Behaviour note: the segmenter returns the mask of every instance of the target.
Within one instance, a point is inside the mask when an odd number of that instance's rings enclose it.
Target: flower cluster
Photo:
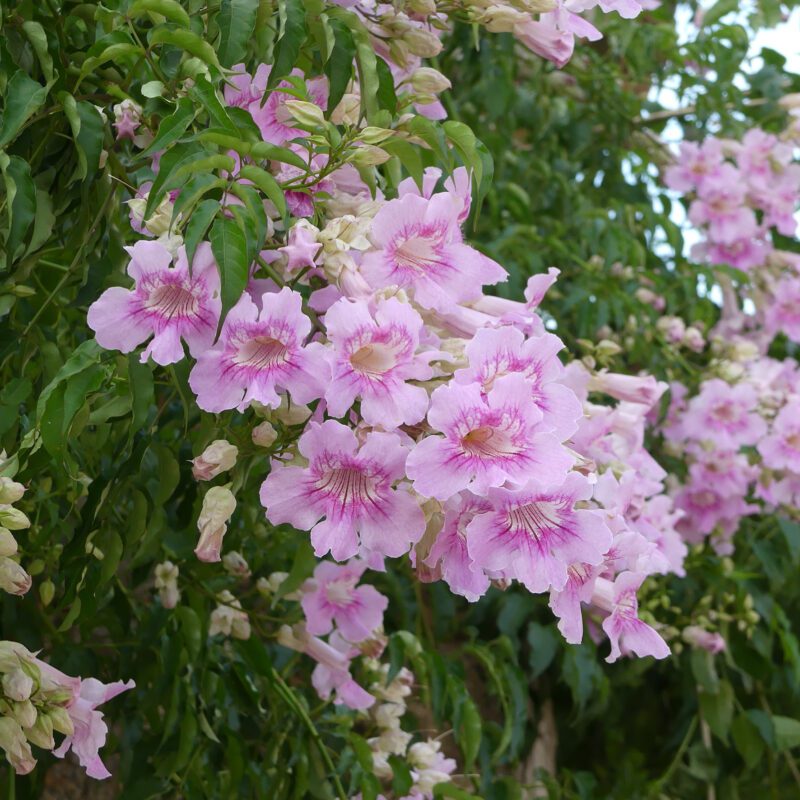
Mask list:
[[[107,727],[98,707],[124,691],[134,688],[133,681],[104,684],[94,678],[84,679],[68,676],[42,661],[20,644],[2,640],[0,647],[0,745],[17,774],[28,774],[36,764],[30,745],[50,751],[61,759],[71,748],[90,777],[100,779],[111,776],[98,754],[107,737]],[[54,737],[56,733],[65,735],[64,739],[57,748]]]
[[[0,477],[0,589],[14,595],[25,595],[32,585],[31,577],[20,564],[17,559],[18,545],[12,532],[29,528],[30,522],[26,515],[18,509],[14,508],[13,504],[22,498],[26,488],[23,485],[7,477]]]

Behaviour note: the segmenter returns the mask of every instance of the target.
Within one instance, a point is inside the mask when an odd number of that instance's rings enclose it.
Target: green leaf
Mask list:
[[[48,50],[48,40],[44,29],[40,23],[32,20],[27,20],[22,24],[22,28],[28,39],[39,61],[44,77],[47,82],[51,82],[54,76],[53,69],[53,62]]]
[[[144,16],[151,13],[160,15],[173,22],[186,28],[190,27],[191,23],[189,15],[177,0],[135,0],[128,11],[128,15],[132,18]]]
[[[191,219],[192,210],[205,194],[215,189],[222,189],[228,184],[224,178],[219,178],[215,175],[207,172],[200,172],[191,176],[182,188],[173,207],[173,220],[177,219],[178,215],[183,214],[185,218]]]
[[[142,158],[148,158],[157,152],[164,150],[183,135],[191,124],[197,113],[195,105],[189,97],[183,97],[178,101],[175,111],[161,121],[157,134],[152,143],[140,154]]]
[[[301,156],[287,148],[282,147],[265,142],[259,142],[251,146],[250,154],[253,159],[265,159],[293,165],[304,170],[308,170],[308,164]]]
[[[222,128],[235,137],[239,137],[240,131],[230,117],[226,108],[221,102],[214,86],[205,77],[197,77],[195,81],[195,85],[190,89],[189,96],[199,103],[207,112],[216,125]]]
[[[161,201],[166,191],[178,187],[181,183],[181,178],[177,177],[180,169],[206,158],[210,155],[209,151],[196,143],[189,142],[177,144],[166,152],[160,160],[159,169],[149,193],[144,218],[148,219]],[[184,171],[181,175],[188,179],[188,173]]]
[[[717,2],[702,15],[702,27],[708,27],[719,21],[722,17],[730,13],[739,9],[739,4],[738,0],[717,0]]]
[[[789,750],[800,745],[800,720],[783,716],[772,716],[772,720],[775,736],[776,749],[779,751]]]
[[[305,540],[299,543],[289,574],[278,589],[275,595],[277,600],[297,590],[304,581],[311,576],[316,562],[313,550],[309,542]]]
[[[43,104],[48,93],[49,87],[41,85],[32,79],[22,70],[16,72],[9,81],[4,92],[5,105],[0,126],[0,148],[4,147],[14,139],[21,128],[25,123]]]
[[[258,0],[221,0],[220,10],[216,18],[220,31],[220,36],[217,46],[218,57],[223,66],[230,67],[243,60],[246,50],[247,44],[254,31],[258,8]]]
[[[334,18],[329,21],[335,37],[335,45],[328,60],[325,65],[325,72],[329,80],[328,116],[337,107],[353,77],[353,63],[355,58],[356,50],[352,34],[348,28],[338,19]]]
[[[736,748],[748,767],[753,768],[760,760],[766,747],[759,730],[746,714],[738,714],[731,727],[731,732],[734,744]]]
[[[380,80],[377,69],[377,59],[370,35],[358,16],[347,8],[328,8],[327,13],[340,20],[350,30],[355,48],[363,113],[369,123],[373,125],[375,116],[379,110],[378,98],[380,87]]]
[[[5,243],[9,263],[13,262],[34,219],[36,208],[36,190],[31,176],[30,167],[25,160],[15,155],[9,157],[3,154],[4,158],[0,160],[8,202],[9,227]]]
[[[280,26],[278,38],[273,54],[273,63],[267,84],[267,89],[274,89],[282,78],[289,74],[295,66],[299,56],[301,47],[306,37],[305,10],[302,0],[279,0],[279,14]]]
[[[217,54],[213,47],[199,36],[190,30],[175,30],[162,27],[157,27],[150,36],[150,45],[157,45],[165,44],[179,48],[198,58],[206,64],[221,73],[222,67],[218,59]]]
[[[283,218],[286,219],[287,215],[287,207],[284,193],[275,179],[269,172],[253,165],[247,165],[240,170],[239,174],[240,178],[252,181],[274,204]]]
[[[207,199],[199,203],[194,210],[183,233],[188,262],[192,264],[196,248],[205,235],[220,205],[219,200]]]
[[[99,164],[103,146],[105,127],[103,120],[96,108],[87,101],[77,101],[66,92],[61,92],[59,98],[70,125],[78,157],[78,163],[73,178],[82,180],[94,177],[99,168]]]
[[[466,695],[459,707],[458,721],[456,729],[456,737],[464,757],[464,767],[467,771],[472,767],[479,751],[482,733],[482,720],[476,704]]]
[[[532,671],[531,678],[536,679],[547,669],[552,662],[559,648],[560,638],[555,632],[552,625],[544,626],[532,621],[527,630],[527,640],[530,647],[529,663]]]
[[[128,357],[128,381],[132,399],[131,407],[132,411],[132,419],[130,429],[130,436],[132,436],[144,427],[154,401],[154,382],[152,368],[147,364],[142,364],[138,354],[132,352]]]
[[[202,625],[196,612],[187,605],[181,604],[174,610],[178,619],[182,638],[191,659],[195,660],[199,655],[202,647],[203,637]]]
[[[732,687],[728,681],[722,680],[719,685],[719,690],[715,693],[701,691],[699,695],[700,707],[704,718],[712,732],[723,742],[727,742],[728,734],[731,725],[733,714],[734,695]]]
[[[482,800],[479,796],[471,794],[465,790],[458,787],[452,783],[438,783],[433,788],[433,798],[451,798],[454,800]]]
[[[250,262],[248,258],[246,237],[244,231],[234,220],[226,218],[217,218],[212,226],[210,234],[211,247],[219,269],[221,285],[221,296],[222,308],[220,318],[220,326],[230,308],[238,301],[245,289],[249,275]]]

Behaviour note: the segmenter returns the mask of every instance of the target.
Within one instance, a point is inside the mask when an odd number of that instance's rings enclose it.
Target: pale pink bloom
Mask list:
[[[367,639],[382,626],[383,614],[388,604],[387,598],[370,585],[357,586],[367,567],[365,562],[351,562],[345,565],[340,565],[329,562],[322,562],[315,568],[313,580],[306,583],[301,603],[306,619],[306,628],[312,635],[324,635],[330,633],[335,623],[342,635],[350,642],[357,643]]]
[[[695,190],[705,182],[707,178],[717,175],[724,162],[724,156],[720,140],[713,137],[709,137],[700,144],[694,142],[686,141],[680,144],[675,164],[666,169],[664,175],[664,182],[668,188],[681,192],[687,193]]]
[[[467,526],[467,549],[476,566],[520,581],[531,592],[540,593],[550,589],[563,590],[567,583],[569,567],[574,564],[600,565],[613,537],[599,511],[575,508],[576,503],[591,498],[592,488],[587,478],[573,471],[562,482],[544,486],[534,480],[519,489],[492,488],[487,495],[493,507],[491,512],[479,514]]]
[[[454,593],[462,595],[471,602],[475,602],[488,590],[490,581],[483,569],[475,566],[468,552],[466,537],[466,527],[478,514],[490,511],[492,507],[488,500],[463,491],[446,502],[444,506],[445,516],[443,525],[424,563],[433,568],[440,567],[442,577]]]
[[[736,449],[740,446],[753,445],[766,433],[767,427],[763,418],[756,413],[758,402],[757,392],[750,384],[740,383],[733,386],[720,379],[716,378],[705,382],[699,394],[690,401],[681,426],[685,435],[700,440],[712,441],[719,449]]]
[[[712,451],[707,451],[702,448],[697,448],[696,459],[689,467],[689,473],[690,483],[698,487],[709,486],[716,492],[723,496],[733,496],[744,497],[747,493],[749,484],[758,476],[758,468],[750,465],[747,456],[741,453],[734,451],[716,449]]]
[[[763,239],[763,234],[760,230],[755,237],[742,238],[726,244],[714,242],[699,242],[691,247],[691,257],[699,261],[704,259],[714,264],[726,264],[745,272],[763,265],[772,249],[772,243]]]
[[[294,91],[292,84],[286,80],[281,81],[269,94],[265,102],[263,97],[271,70],[271,65],[260,64],[252,80],[242,64],[232,66],[234,73],[229,79],[234,85],[225,87],[225,99],[227,104],[248,110],[259,128],[265,141],[280,145],[294,138],[306,136],[306,132],[296,127],[296,122],[285,105],[286,101],[297,98],[285,90]],[[327,78],[319,77],[307,80],[306,85],[310,101],[324,109],[327,105],[328,89]],[[290,75],[302,78],[304,73],[296,68]]]
[[[428,199],[410,193],[384,204],[372,222],[371,238],[376,249],[363,254],[361,271],[369,284],[376,289],[395,285],[410,291],[421,307],[445,310],[457,302],[478,299],[482,285],[494,284],[507,278],[507,272],[495,262],[463,242],[459,226],[459,218],[463,205],[454,195],[444,192],[435,194]]]
[[[698,626],[692,625],[683,629],[682,636],[687,643],[694,647],[702,649],[712,654],[717,654],[726,651],[726,643],[723,637],[718,633],[712,633]]]
[[[773,423],[770,433],[759,442],[757,446],[758,451],[762,458],[765,467],[775,470],[788,470],[795,473],[800,473],[800,398],[795,396],[780,410]]]
[[[754,212],[746,203],[746,185],[737,169],[728,163],[724,163],[716,173],[706,178],[698,190],[698,196],[691,204],[688,215],[691,222],[698,226],[707,226],[710,239],[721,244],[730,244],[738,240],[753,237],[759,230]]]
[[[263,294],[260,310],[246,292],[227,315],[218,341],[213,347],[201,354],[189,377],[189,384],[197,396],[198,406],[211,413],[236,408],[243,410],[254,400],[273,408],[279,407],[278,388],[288,391],[294,401],[303,404],[322,396],[327,373],[327,366],[317,347],[305,347],[304,342],[311,330],[311,322],[302,310],[302,296],[285,286],[280,292]]]
[[[445,500],[464,489],[483,494],[488,487],[501,485],[509,480],[521,483],[531,480],[554,481],[565,475],[572,464],[572,457],[553,435],[541,427],[542,413],[531,399],[530,384],[519,374],[510,374],[495,380],[493,388],[485,395],[478,384],[463,385],[452,382],[435,390],[432,395],[427,420],[432,429],[443,434],[428,436],[419,441],[409,456],[406,470],[419,494]]]
[[[593,41],[597,41],[603,37],[600,31],[587,21],[574,12],[583,10],[588,7],[579,0],[559,0],[557,6],[553,11],[541,14],[538,21],[531,20],[516,24],[512,34],[530,50],[562,67],[569,61],[573,53],[575,36]]]
[[[292,273],[304,267],[315,267],[314,259],[322,247],[321,243],[317,242],[314,233],[304,225],[295,224],[288,233],[288,244],[278,250],[287,257],[287,272]]]
[[[758,506],[748,503],[741,497],[720,495],[712,486],[705,484],[697,485],[689,484],[678,491],[674,498],[676,507],[684,511],[684,515],[677,523],[677,528],[688,542],[698,542],[718,528],[726,535],[734,533],[742,517],[759,512]]]
[[[154,338],[140,356],[143,363],[151,356],[157,364],[166,365],[180,361],[184,355],[182,339],[188,344],[191,355],[197,357],[213,344],[221,307],[219,295],[219,276],[209,243],[202,243],[197,247],[190,275],[185,249],[180,247],[174,267],[171,253],[159,242],[139,240],[131,247],[125,247],[131,258],[126,272],[135,282],[135,288],[113,287],[105,291],[89,308],[87,320],[102,348],[129,353],[153,334]]]
[[[611,651],[606,661],[613,664],[624,652],[634,652],[638,657],[652,656],[657,659],[662,659],[670,655],[670,649],[661,636],[650,626],[638,618],[638,605],[637,592],[644,579],[644,575],[631,572],[624,572],[616,577],[613,583],[603,578],[597,579],[592,600],[594,604],[610,613],[601,625],[609,638],[611,645]]]
[[[576,563],[569,566],[567,572],[567,582],[561,590],[554,588],[550,590],[549,606],[553,612],[559,619],[558,628],[565,640],[571,644],[578,644],[582,641],[583,633],[583,620],[581,608],[581,604],[590,602],[594,588],[595,580],[601,571],[601,567],[580,563]]]
[[[62,759],[71,748],[77,757],[81,766],[85,768],[88,776],[97,779],[105,779],[111,775],[103,763],[99,755],[99,749],[105,744],[108,728],[98,707],[123,692],[135,688],[134,681],[105,684],[93,678],[85,679],[70,677],[36,658],[35,663],[40,670],[43,680],[50,688],[60,687],[68,690],[73,695],[65,707],[72,723],[74,730],[52,754]]]
[[[790,145],[781,143],[775,135],[769,134],[758,128],[752,128],[746,132],[741,141],[736,157],[737,164],[742,173],[751,185],[765,188],[775,183],[777,178],[775,167],[780,164],[788,164],[792,158],[792,149]]]
[[[389,557],[399,557],[423,536],[425,525],[424,514],[407,490],[391,488],[403,476],[407,453],[398,436],[388,433],[370,432],[360,447],[353,431],[340,423],[330,420],[321,423],[311,422],[298,443],[300,454],[310,462],[306,468],[283,465],[274,459],[271,472],[263,483],[260,496],[269,520],[274,524],[288,523],[298,529],[311,531],[311,540],[318,558],[330,552],[336,560],[345,560],[355,556],[361,546]]]
[[[360,397],[360,414],[369,425],[393,428],[403,424],[415,424],[424,418],[428,407],[428,395],[425,389],[406,382],[412,380],[427,380],[434,374],[428,363],[433,354],[418,354],[419,341],[423,328],[422,318],[410,305],[393,298],[376,302],[373,314],[365,301],[338,300],[325,314],[325,326],[333,348],[326,351],[332,377],[324,394],[330,416],[342,417],[356,399]]]
[[[558,381],[565,372],[557,354],[563,347],[563,343],[556,335],[545,333],[527,339],[521,331],[512,327],[506,326],[497,329],[486,328],[479,330],[466,346],[465,353],[469,362],[469,367],[455,371],[454,378],[459,383],[480,383],[484,392],[490,391],[496,379],[508,374],[521,374],[530,385],[532,398],[542,414],[542,428],[552,431],[561,441],[567,438],[577,429],[577,422],[583,415],[582,405],[575,393]]]
[[[591,390],[605,393],[616,399],[633,403],[637,403],[652,407],[668,387],[666,383],[657,381],[652,375],[639,376],[601,371],[592,376],[589,385]]]
[[[783,277],[772,289],[768,311],[765,315],[765,327],[773,336],[779,332],[784,333],[791,341],[800,342],[800,277]]]
[[[444,190],[456,198],[461,207],[458,216],[458,222],[463,223],[468,217],[471,205],[471,181],[469,172],[463,167],[458,167],[444,182]],[[436,167],[428,167],[424,170],[421,190],[417,185],[413,178],[405,178],[398,186],[398,197],[402,197],[408,194],[429,198],[434,194],[437,184],[442,179],[442,170]]]
[[[260,64],[257,69],[254,78],[249,75],[244,64],[240,63],[232,66],[224,90],[224,98],[227,105],[247,110],[252,103],[260,103],[265,92],[267,81],[272,67],[266,64]]]

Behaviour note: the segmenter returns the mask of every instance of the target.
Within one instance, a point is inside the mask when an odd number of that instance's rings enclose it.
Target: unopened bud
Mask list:
[[[6,557],[14,555],[17,551],[17,543],[14,537],[8,529],[0,526],[0,557]]]
[[[450,88],[452,84],[449,79],[436,69],[428,67],[421,67],[414,72],[411,78],[412,87],[417,91],[435,95]]]
[[[25,491],[25,487],[21,484],[7,477],[0,477],[0,504],[11,504],[16,502],[21,499]]]
[[[49,578],[39,585],[39,592],[42,605],[46,607],[49,606],[53,599],[55,592],[55,585]]]
[[[53,722],[46,713],[39,713],[33,726],[29,728],[25,729],[26,736],[31,743],[44,749],[50,750],[54,748],[55,744],[53,736],[54,729]]]
[[[22,530],[30,527],[30,522],[26,515],[17,509],[10,506],[0,506],[0,526],[4,527],[10,530]]]
[[[415,14],[425,16],[430,16],[436,12],[436,5],[435,0],[408,0],[407,5],[408,10]]]
[[[277,432],[270,422],[264,421],[254,428],[252,432],[252,442],[258,446],[268,448],[273,445],[277,438]]]
[[[14,720],[9,717],[1,717],[0,722],[0,746],[5,752],[8,759],[16,773],[22,775],[30,773],[36,764],[26,737],[20,725]]]
[[[0,560],[0,589],[10,594],[20,596],[26,594],[31,587],[32,583],[31,577],[28,574],[19,564],[10,558],[3,556]]]
[[[19,702],[14,701],[10,703],[11,709],[11,716],[24,728],[30,728],[36,723],[37,713],[36,709],[30,699]]]
[[[214,441],[205,449],[201,455],[192,460],[192,469],[193,477],[197,480],[207,481],[230,469],[235,465],[239,449],[222,438]]]
[[[294,403],[290,403],[287,395],[282,395],[280,406],[272,411],[274,418],[288,426],[298,425],[304,423],[311,415],[311,409],[307,406]]]
[[[311,128],[324,126],[325,122],[324,115],[322,109],[314,103],[293,99],[284,101],[284,106],[291,116],[295,120],[302,125]]]
[[[421,28],[412,28],[404,34],[403,41],[406,45],[412,54],[425,58],[431,58],[436,56],[442,51],[442,44],[439,38],[435,34],[428,30]]]
[[[48,709],[48,715],[52,723],[54,730],[65,735],[70,736],[74,734],[74,726],[71,718],[67,710],[59,705]]]
[[[3,675],[2,680],[2,690],[6,697],[14,701],[21,702],[25,701],[29,699],[33,690],[34,681],[22,668],[18,667]]]
[[[349,157],[349,161],[358,166],[366,167],[379,165],[384,163],[391,158],[390,154],[378,147],[366,144],[355,149]]]
[[[200,561],[213,562],[220,561],[220,554],[223,538],[227,530],[227,523],[236,508],[236,500],[229,488],[220,486],[211,488],[206,494],[198,521],[198,528],[201,535],[195,553]]]
[[[367,126],[359,131],[358,137],[361,142],[372,145],[378,144],[393,136],[395,132],[393,130],[374,126]]]

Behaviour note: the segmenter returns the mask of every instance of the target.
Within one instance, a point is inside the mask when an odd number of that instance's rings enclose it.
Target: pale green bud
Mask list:
[[[25,529],[30,527],[30,521],[24,513],[10,505],[0,506],[0,526],[6,527],[10,530],[18,530]]]
[[[0,527],[0,557],[6,557],[14,555],[17,551],[17,542],[9,530],[4,527]]]
[[[434,95],[451,88],[451,83],[449,79],[436,69],[428,67],[421,67],[414,72],[411,78],[411,82],[413,87],[416,91]]]
[[[20,483],[14,481],[10,478],[6,477],[0,477],[0,504],[11,504],[16,502],[21,499],[25,491],[25,487]]]
[[[0,747],[4,750],[9,761],[17,774],[23,775],[30,773],[36,764],[26,737],[20,725],[14,720],[8,717],[2,717],[0,721]]]
[[[54,730],[65,735],[70,736],[74,734],[74,726],[71,718],[67,710],[59,705],[48,709],[47,713],[52,723]]]
[[[36,722],[37,712],[32,702],[29,699],[22,702],[11,702],[11,716],[24,728],[31,728]]]
[[[324,115],[322,109],[316,104],[304,101],[291,99],[284,102],[284,106],[291,116],[299,123],[304,126],[313,128],[324,126],[325,122]]]
[[[55,744],[53,736],[54,729],[53,722],[46,713],[39,713],[35,723],[32,727],[25,729],[26,736],[31,743],[38,746],[49,750],[54,748]]]
[[[277,438],[277,433],[274,427],[268,421],[264,421],[254,428],[252,432],[252,442],[258,446],[270,448]]]
[[[355,149],[353,153],[349,156],[348,160],[358,166],[368,167],[383,164],[391,158],[390,154],[378,147],[371,145],[364,145]]]
[[[4,674],[2,678],[2,688],[3,692],[9,699],[20,702],[28,700],[32,693],[34,685],[34,680],[20,666]]]

